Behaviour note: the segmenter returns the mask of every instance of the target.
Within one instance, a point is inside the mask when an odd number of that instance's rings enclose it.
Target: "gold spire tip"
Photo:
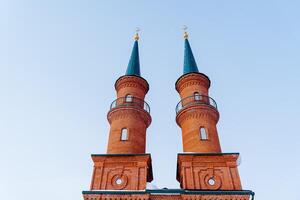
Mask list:
[[[139,40],[139,36],[138,31],[139,33],[140,29],[139,27],[136,27],[136,32],[134,36],[134,40],[137,41]]]
[[[188,39],[188,35],[187,31],[188,27],[185,25],[184,24],[182,28],[184,31],[184,39]]]
[[[137,41],[139,40],[139,36],[137,32],[134,36],[134,40]]]
[[[188,39],[188,34],[185,30],[184,35],[184,39]]]

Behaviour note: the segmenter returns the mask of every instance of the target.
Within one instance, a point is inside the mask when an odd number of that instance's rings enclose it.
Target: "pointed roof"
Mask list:
[[[139,37],[137,33],[136,33],[134,38],[135,40],[132,51],[131,55],[125,75],[132,75],[141,76],[140,71],[139,53],[138,46],[138,41]]]
[[[197,65],[192,52],[188,39],[188,35],[186,31],[184,34],[184,59],[183,74],[191,73],[192,72],[199,72]]]

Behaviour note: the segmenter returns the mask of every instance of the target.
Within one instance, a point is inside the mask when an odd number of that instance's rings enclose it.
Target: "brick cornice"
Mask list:
[[[219,112],[215,109],[209,106],[205,105],[195,105],[197,106],[193,106],[187,107],[183,109],[178,113],[176,117],[176,121],[179,126],[187,120],[191,119],[192,118],[200,119],[207,118],[212,120],[215,124],[218,122],[219,118]]]
[[[127,193],[125,192],[122,194],[114,194],[113,192],[110,194],[105,194],[107,193],[101,194],[92,194],[94,193],[87,194],[83,194],[84,198],[84,200],[172,200],[213,200],[249,200],[251,196],[251,194],[236,194],[233,192],[223,192],[223,194],[221,190],[220,194],[215,194],[212,192],[207,191],[203,191],[203,194],[181,194],[165,195],[159,194],[161,195],[147,193],[143,192],[136,192],[136,194]],[[239,191],[235,192],[238,193]]]
[[[128,108],[121,107],[120,108],[116,108],[108,112],[107,117],[108,120],[110,124],[114,120],[122,119],[132,117],[145,123],[146,127],[150,127],[148,126],[150,125],[152,120],[150,114],[144,110],[132,107],[126,107]]]
[[[181,91],[187,87],[194,85],[202,85],[208,89],[210,86],[210,82],[209,78],[205,75],[201,73],[190,73],[185,75],[184,75],[179,78],[176,82],[175,87],[178,92],[181,93]]]
[[[145,95],[147,93],[149,89],[149,85],[147,81],[141,77],[137,76],[129,76],[125,75],[127,76],[121,76],[115,83],[115,89],[118,91],[123,88],[126,87],[134,87],[141,88],[144,92]]]
[[[250,199],[250,195],[199,195],[181,194],[182,200],[248,200]]]
[[[149,200],[150,198],[149,199],[150,194],[84,194],[84,200]]]

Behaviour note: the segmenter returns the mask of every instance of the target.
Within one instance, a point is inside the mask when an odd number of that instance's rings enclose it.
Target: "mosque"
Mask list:
[[[184,57],[183,74],[176,80],[175,87],[181,99],[176,107],[176,121],[182,132],[183,153],[177,153],[177,180],[180,184],[180,189],[148,189],[147,184],[153,180],[151,153],[146,153],[146,131],[151,123],[150,106],[144,99],[149,89],[149,83],[141,76],[140,69],[138,44],[139,36],[137,32],[134,37],[134,43],[128,66],[125,75],[118,78],[115,83],[117,98],[112,103],[108,112],[107,117],[110,127],[107,150],[106,154],[91,154],[94,164],[90,190],[82,192],[84,200],[157,200],[161,199],[172,200],[254,200],[254,192],[242,189],[238,168],[239,162],[239,153],[222,153],[216,125],[219,119],[219,114],[216,101],[209,96],[210,81],[209,77],[199,71],[188,39],[188,33],[184,31]]]

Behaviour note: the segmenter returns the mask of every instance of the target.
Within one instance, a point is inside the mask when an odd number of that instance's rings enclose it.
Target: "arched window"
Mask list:
[[[133,96],[129,94],[128,93],[125,97],[125,102],[132,102],[133,100]]]
[[[121,131],[121,141],[125,141],[128,140],[128,130],[125,128],[124,127]]]
[[[195,92],[194,95],[194,100],[198,101],[201,100],[201,95],[197,92]]]
[[[200,136],[201,140],[207,140],[208,138],[206,130],[204,127],[201,127],[200,130]]]

